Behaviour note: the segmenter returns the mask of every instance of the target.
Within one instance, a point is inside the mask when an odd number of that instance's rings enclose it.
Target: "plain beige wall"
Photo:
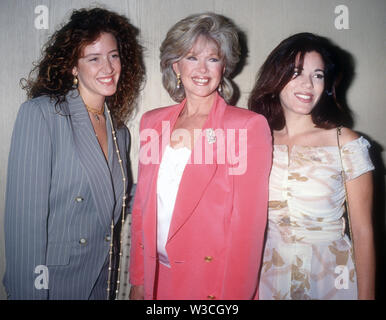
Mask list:
[[[386,81],[385,32],[386,1],[382,0],[213,0],[117,0],[110,1],[10,0],[0,0],[0,41],[1,45],[0,62],[0,135],[1,139],[0,150],[0,274],[1,280],[5,269],[3,219],[7,162],[13,125],[20,105],[25,99],[25,93],[19,88],[19,79],[28,75],[34,61],[38,60],[42,45],[64,19],[69,17],[71,9],[99,4],[128,16],[131,22],[140,29],[142,45],[146,48],[145,61],[147,73],[147,81],[140,98],[138,112],[128,124],[133,138],[132,158],[134,177],[136,178],[138,143],[138,124],[140,116],[147,110],[173,103],[162,86],[159,68],[159,47],[169,27],[177,21],[190,14],[208,11],[213,11],[230,17],[246,34],[249,53],[246,65],[242,71],[234,80],[242,93],[237,105],[245,108],[248,95],[253,85],[257,71],[269,52],[284,38],[294,33],[305,31],[317,33],[327,37],[354,56],[356,64],[356,76],[348,92],[348,103],[355,116],[355,129],[368,135],[384,148],[386,144],[385,115],[385,85]],[[45,5],[48,9],[49,17],[48,30],[35,28],[34,22],[37,15],[34,11],[37,5]],[[348,9],[349,29],[337,30],[334,23],[337,16],[334,11],[338,5],[346,5]],[[5,299],[5,291],[0,284],[0,298]]]

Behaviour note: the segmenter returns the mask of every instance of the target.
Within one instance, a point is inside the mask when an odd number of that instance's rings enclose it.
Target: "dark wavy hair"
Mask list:
[[[311,33],[298,33],[284,40],[271,52],[259,71],[257,80],[251,93],[248,102],[249,109],[265,116],[272,130],[281,130],[285,125],[285,120],[283,111],[279,97],[281,91],[293,77],[295,68],[302,68],[305,54],[314,51],[320,54],[325,65],[324,76],[324,90],[319,101],[311,113],[312,119],[316,127],[328,129],[336,127],[344,124],[345,112],[339,103],[337,102],[335,89],[340,80],[340,75],[339,60],[336,49],[328,39],[319,36]],[[296,61],[299,55],[297,66]]]
[[[28,76],[28,80],[24,79],[21,80],[22,87],[27,91],[27,98],[33,98],[46,95],[56,100],[56,107],[65,101],[66,94],[73,89],[73,79],[72,68],[76,66],[84,48],[98,39],[101,33],[110,33],[116,38],[121,62],[121,72],[116,93],[106,98],[106,102],[110,110],[116,126],[121,127],[135,108],[135,103],[145,77],[145,71],[142,54],[143,48],[137,41],[138,29],[131,25],[127,18],[114,12],[101,8],[73,10],[70,20],[52,35],[44,47],[41,60],[36,64]]]

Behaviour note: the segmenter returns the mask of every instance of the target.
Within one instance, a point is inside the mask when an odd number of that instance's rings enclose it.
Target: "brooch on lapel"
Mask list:
[[[216,136],[214,130],[211,128],[207,128],[209,129],[205,129],[205,133],[208,144],[212,144],[216,142]]]

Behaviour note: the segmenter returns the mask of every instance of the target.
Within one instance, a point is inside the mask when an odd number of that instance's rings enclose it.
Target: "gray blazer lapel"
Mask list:
[[[87,111],[81,98],[77,91],[71,91],[66,97],[68,104],[69,112],[71,119],[73,134],[75,148],[89,181],[93,199],[96,205],[97,212],[100,222],[104,227],[109,226],[113,213],[115,200],[111,176],[106,160],[98,142]],[[111,155],[111,143],[109,140],[109,152]]]
[[[108,159],[112,182],[113,182],[114,199],[116,204],[114,210],[114,216],[115,222],[116,224],[120,216],[122,211],[123,185],[122,174],[118,159],[118,158],[114,141],[113,141],[111,124],[108,117],[107,110],[105,110],[107,132],[108,146]],[[116,133],[117,142],[121,158],[126,180],[126,196],[130,191],[128,186],[129,178],[127,170],[128,168],[127,161],[127,150],[125,133],[125,129],[120,130],[114,129]]]

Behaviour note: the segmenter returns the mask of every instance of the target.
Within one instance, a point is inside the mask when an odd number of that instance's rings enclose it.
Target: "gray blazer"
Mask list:
[[[9,156],[5,211],[5,235],[6,269],[4,284],[10,299],[105,299],[106,295],[111,219],[118,221],[122,210],[123,183],[121,172],[112,138],[111,127],[106,114],[108,141],[108,164],[96,138],[87,110],[76,90],[66,95],[66,102],[60,110],[56,110],[53,101],[44,96],[27,101],[21,105],[14,128]],[[129,153],[130,135],[126,127],[115,131],[126,176],[127,192],[130,193],[131,175],[129,164]]]

